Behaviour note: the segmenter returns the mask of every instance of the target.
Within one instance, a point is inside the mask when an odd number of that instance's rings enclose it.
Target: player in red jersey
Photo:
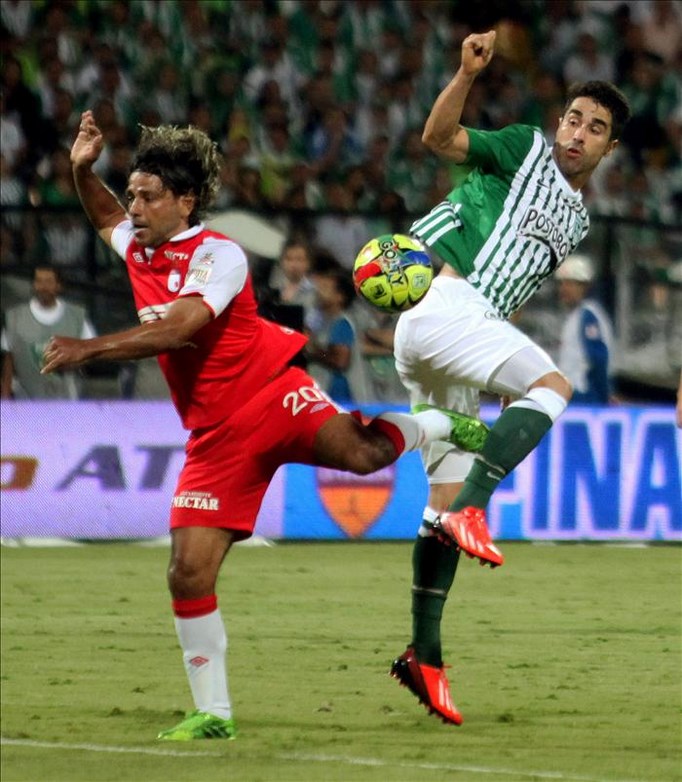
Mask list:
[[[125,260],[141,325],[123,331],[86,340],[54,337],[45,349],[43,373],[96,360],[131,360],[157,356],[183,424],[190,431],[185,461],[172,502],[170,518],[172,548],[168,576],[176,628],[196,709],[176,727],[158,734],[160,739],[234,738],[236,732],[228,691],[225,657],[227,638],[214,591],[220,566],[232,543],[251,535],[263,496],[276,469],[286,462],[300,462],[366,474],[391,464],[402,453],[437,439],[480,449],[487,430],[475,420],[435,408],[415,415],[382,413],[366,425],[328,399],[307,373],[289,363],[307,341],[303,335],[258,317],[245,252],[229,238],[205,228],[200,219],[218,190],[219,157],[215,144],[197,128],[145,127],[130,169],[125,209],[91,169],[102,151],[103,139],[90,111],[85,111],[71,153],[74,178],[83,207],[102,239]]]

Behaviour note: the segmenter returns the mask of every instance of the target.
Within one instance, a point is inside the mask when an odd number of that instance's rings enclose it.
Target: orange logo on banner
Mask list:
[[[395,466],[391,465],[370,475],[361,476],[326,468],[317,468],[316,472],[318,489],[323,505],[335,522],[351,537],[360,537],[379,518],[390,500],[395,479]]]
[[[32,457],[12,456],[3,457],[0,460],[0,464],[11,468],[8,472],[7,476],[4,475],[0,481],[0,489],[5,490],[25,490],[31,487],[38,465],[38,460]]]

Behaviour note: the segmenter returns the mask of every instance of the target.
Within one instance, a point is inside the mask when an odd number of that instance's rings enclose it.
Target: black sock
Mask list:
[[[459,550],[444,544],[434,536],[417,537],[413,551],[413,572],[412,605],[413,635],[412,644],[419,661],[437,667],[442,665],[440,628],[443,610],[447,596],[454,579],[459,558]]]

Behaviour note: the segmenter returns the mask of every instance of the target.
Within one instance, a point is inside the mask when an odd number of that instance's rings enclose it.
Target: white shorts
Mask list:
[[[523,396],[531,384],[545,374],[557,370],[549,356],[528,337],[498,315],[484,297],[466,281],[441,275],[434,280],[427,294],[419,305],[401,315],[396,326],[394,348],[397,372],[410,394],[410,404],[425,402],[475,416],[479,415],[479,390],[501,395]],[[437,441],[422,449],[422,459],[429,483],[449,483],[464,481],[474,457],[462,452],[447,443]],[[495,379],[498,371],[512,356],[527,348],[532,348],[523,355],[534,357],[524,371],[513,373],[519,380],[503,385]]]

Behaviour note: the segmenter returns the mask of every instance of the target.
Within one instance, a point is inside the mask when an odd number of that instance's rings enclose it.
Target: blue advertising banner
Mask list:
[[[682,540],[682,485],[681,474],[682,434],[674,425],[674,414],[671,408],[574,408],[569,408],[535,450],[498,488],[488,509],[489,526],[494,539],[599,540]],[[428,490],[418,454],[407,454],[391,467],[369,476],[359,477],[324,469],[288,466],[285,495],[284,534],[286,538],[413,538],[419,525]],[[491,423],[498,413],[492,408],[483,410],[483,418]]]
[[[167,535],[170,504],[182,462],[186,437],[169,402],[25,402],[3,401],[1,408],[0,534],[4,537],[147,538]],[[502,482],[488,508],[489,525],[494,539],[682,541],[682,430],[675,428],[673,408],[625,407],[569,408],[533,453]],[[419,525],[428,491],[418,454],[410,452],[393,465],[369,476],[357,476],[328,469],[289,464],[277,472],[258,515],[256,534],[277,539],[412,539]],[[499,414],[495,408],[485,408],[482,415],[489,423]],[[378,406],[364,408],[368,416],[377,413]]]
[[[147,539],[167,535],[171,502],[184,457],[184,449],[187,436],[172,405],[165,401],[134,402],[114,401],[3,401],[0,410],[0,468],[0,534],[5,538]],[[264,537],[281,538],[283,526],[283,473],[280,469],[273,479],[261,507],[256,532]]]

